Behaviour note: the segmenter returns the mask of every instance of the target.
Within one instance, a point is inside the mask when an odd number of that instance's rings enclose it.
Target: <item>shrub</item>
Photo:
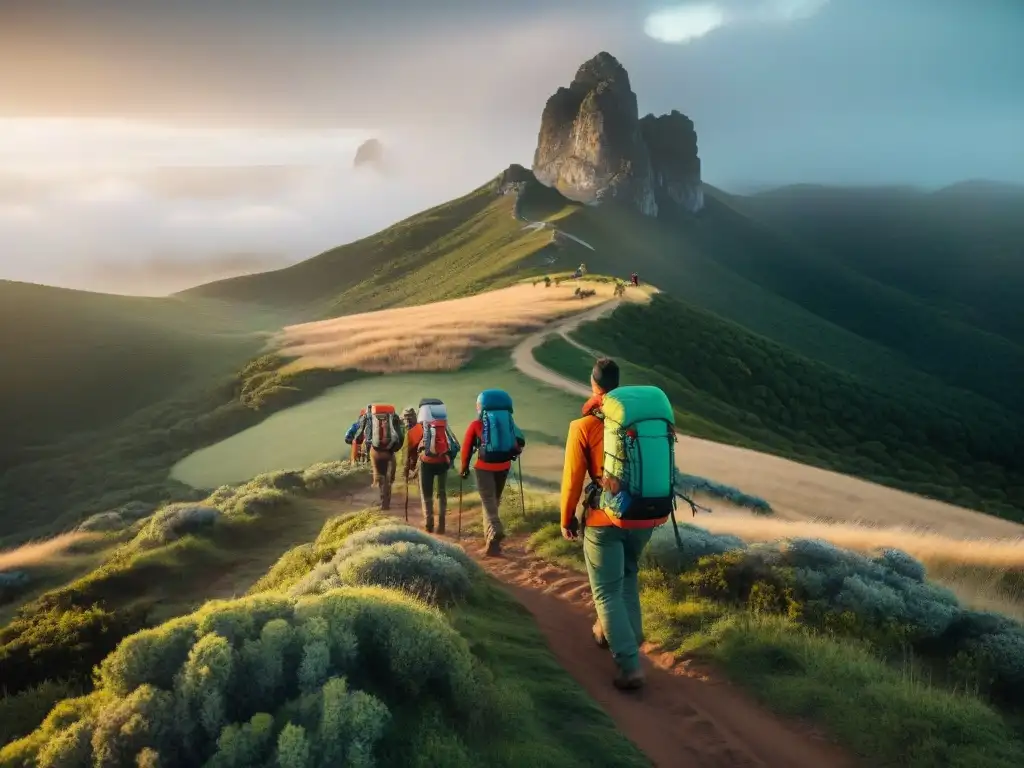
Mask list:
[[[174,702],[170,693],[156,689],[148,685],[139,687],[123,699],[113,699],[97,712],[91,739],[93,763],[97,768],[116,768],[134,763],[138,753],[147,748],[157,751],[166,750],[174,742],[171,735],[175,724]]]
[[[119,513],[112,511],[95,514],[85,519],[82,523],[77,526],[76,530],[83,532],[109,532],[123,529],[127,524],[124,518]]]
[[[393,544],[399,542],[424,545],[433,551],[451,557],[469,570],[478,567],[462,548],[436,538],[420,530],[396,522],[386,521],[348,536],[335,555],[335,561],[343,560],[355,552],[368,546]]]
[[[140,629],[145,623],[144,612],[136,609],[111,611],[96,605],[86,608],[54,606],[43,609],[35,603],[25,606],[11,623],[0,631],[0,678],[8,694],[15,694],[48,679],[88,682],[94,666],[112,651],[122,638]]]
[[[347,461],[334,461],[332,462],[322,462],[311,466],[302,472],[302,479],[306,492],[313,493],[337,487],[351,481],[353,477],[359,475],[363,470]]]
[[[32,732],[40,725],[56,703],[64,699],[71,698],[80,692],[79,686],[64,682],[56,682],[48,680],[18,693],[0,698],[0,744],[5,744]]]
[[[656,530],[644,554],[645,564],[675,573],[693,568],[703,556],[720,554],[733,550],[741,550],[746,548],[746,544],[739,538],[728,534],[716,535],[696,526],[686,523],[678,525],[681,547],[677,544],[672,527],[668,524]]]
[[[397,542],[392,544],[367,547],[332,563],[336,572],[313,588],[321,590],[329,585],[373,585],[397,588],[433,603],[450,603],[464,599],[470,591],[471,582],[466,570],[461,564],[449,555],[422,544],[411,544],[407,542]]]
[[[265,595],[209,604],[191,615],[129,637],[101,664],[96,677],[97,689],[91,696],[60,703],[33,734],[3,751],[4,763],[59,765],[206,764],[216,767],[259,765],[275,758],[281,765],[372,765],[377,747],[397,707],[403,709],[403,724],[414,727],[422,712],[447,712],[446,728],[463,733],[479,725],[491,705],[489,680],[481,674],[466,642],[440,613],[401,593],[375,588],[350,588],[298,599]]]
[[[221,515],[220,510],[212,506],[200,504],[171,504],[158,511],[149,521],[135,539],[136,545],[141,548],[150,548],[167,544],[186,535],[198,532],[213,525]]]

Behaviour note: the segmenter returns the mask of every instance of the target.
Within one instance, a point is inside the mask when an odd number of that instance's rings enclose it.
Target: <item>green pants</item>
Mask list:
[[[640,669],[639,644],[644,637],[638,583],[639,558],[652,536],[654,529],[624,529],[614,526],[585,527],[583,550],[597,614],[615,661],[623,672],[630,673]]]

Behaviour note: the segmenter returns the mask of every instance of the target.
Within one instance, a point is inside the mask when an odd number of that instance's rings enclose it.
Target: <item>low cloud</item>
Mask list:
[[[681,4],[662,8],[648,15],[644,23],[644,31],[650,37],[661,42],[676,44],[683,44],[703,37],[720,28],[736,24],[782,24],[809,18],[818,13],[830,0],[722,0],[718,2],[698,2]]]
[[[181,253],[163,255],[140,262],[103,262],[91,265],[78,276],[81,287],[116,293],[148,295],[162,295],[177,292],[204,283],[240,275],[273,270],[287,266],[292,262],[282,254],[251,254],[237,253],[211,254]]]
[[[345,135],[309,148],[310,131],[254,131],[253,146],[234,145],[229,164],[217,150],[224,133],[204,132],[210,144],[191,144],[200,132],[163,131],[154,125],[135,130],[120,123],[108,128],[93,123],[87,132],[99,146],[113,145],[115,138],[142,137],[139,148],[125,156],[130,162],[96,168],[78,163],[54,164],[45,168],[17,167],[0,171],[0,278],[119,293],[165,295],[209,280],[284,266],[371,234],[403,218],[462,195],[488,180],[512,162],[529,162],[529,134],[520,146],[499,133],[488,134],[488,141],[454,131],[382,131],[378,134],[389,159],[389,174],[351,167],[356,145]],[[67,142],[81,141],[81,134],[68,125]],[[231,138],[242,142],[248,134],[237,129]],[[142,162],[151,151],[150,167]]]

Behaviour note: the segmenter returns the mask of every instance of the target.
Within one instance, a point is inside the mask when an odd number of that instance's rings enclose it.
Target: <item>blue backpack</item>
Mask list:
[[[490,389],[480,393],[476,402],[480,405],[480,418],[483,426],[480,450],[480,459],[485,462],[494,463],[509,461],[514,455],[517,441],[516,428],[512,414],[513,406],[511,397],[504,390]]]

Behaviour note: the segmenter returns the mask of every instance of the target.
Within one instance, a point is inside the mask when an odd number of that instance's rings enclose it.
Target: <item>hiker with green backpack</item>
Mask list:
[[[592,397],[584,404],[582,417],[570,423],[566,445],[560,503],[562,534],[567,540],[583,539],[583,551],[598,618],[593,627],[594,641],[603,648],[610,648],[619,670],[612,683],[621,690],[636,690],[644,685],[639,650],[644,638],[638,583],[639,561],[656,528],[667,521],[674,509],[675,446],[674,413],[665,393],[651,386],[619,387],[619,368],[613,360],[601,357],[594,366],[591,378]],[[577,510],[587,474],[591,478],[579,516]]]
[[[469,464],[474,452],[478,453],[474,467],[477,489],[482,501],[485,545],[485,553],[489,556],[501,555],[501,542],[504,538],[504,530],[499,515],[499,507],[512,462],[518,459],[526,443],[525,437],[514,421],[512,400],[508,393],[499,389],[489,389],[480,393],[476,402],[478,418],[471,422],[465,434],[460,476],[464,479],[469,476]]]

